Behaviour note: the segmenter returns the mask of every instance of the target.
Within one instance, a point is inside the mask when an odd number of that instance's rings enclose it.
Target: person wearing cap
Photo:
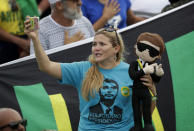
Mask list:
[[[22,118],[20,114],[15,110],[10,108],[0,108],[0,131],[25,131],[25,128],[27,124],[27,120],[23,119]]]
[[[149,90],[149,89],[140,78],[145,75],[150,75],[154,83],[158,83],[163,75],[164,75],[164,71],[161,64],[156,63],[157,59],[161,59],[161,56],[164,51],[165,47],[164,42],[162,38],[159,34],[153,33],[145,32],[140,34],[134,47],[135,49],[135,54],[136,54],[138,58],[137,60],[130,63],[130,67],[128,71],[130,76],[133,81],[132,94],[132,101],[134,120],[134,127],[129,131],[138,131],[142,130],[147,131],[154,131],[152,124],[151,112],[152,106],[152,101],[156,101],[156,90],[152,91]],[[142,123],[142,112],[143,114],[143,120],[144,124],[143,124]]]
[[[82,16],[82,13],[80,8],[82,4],[81,0],[49,0],[50,5],[51,9],[51,14],[44,18],[40,20],[39,27],[39,38],[43,48],[46,50],[58,47],[67,44],[81,40],[88,38],[93,37],[95,33],[91,23],[90,22],[86,17]],[[34,47],[31,40],[30,50],[30,54],[34,53]]]

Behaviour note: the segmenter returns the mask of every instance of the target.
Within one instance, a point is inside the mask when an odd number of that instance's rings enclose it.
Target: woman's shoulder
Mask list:
[[[92,66],[90,65],[92,65],[91,62],[87,61],[82,61],[78,62],[75,62],[82,65]]]
[[[79,61],[79,62],[65,63],[59,63],[61,64],[61,68],[64,69],[79,70],[86,70],[91,67],[92,64],[88,61]]]
[[[139,63],[136,61],[131,61],[130,63],[124,62],[122,60],[121,65],[122,67],[127,68],[132,67],[130,66],[135,66]]]
[[[82,68],[90,68],[92,65],[92,63],[88,61],[81,61],[79,62],[74,62],[75,65],[76,63],[76,65],[81,67]]]
[[[128,67],[129,67],[129,63],[122,61],[121,62],[121,66]]]
[[[80,66],[91,66],[91,62],[87,61],[74,61],[76,62],[68,63],[63,63],[66,64],[70,64]]]

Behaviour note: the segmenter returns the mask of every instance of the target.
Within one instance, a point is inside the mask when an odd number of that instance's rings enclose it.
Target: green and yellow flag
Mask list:
[[[194,106],[193,102],[194,97],[193,93],[194,89],[194,17],[193,13],[194,11],[194,3],[193,1],[189,3],[171,11],[164,13],[150,19],[148,19],[136,25],[128,27],[118,31],[122,35],[126,49],[129,52],[126,57],[126,61],[129,63],[137,58],[133,52],[133,47],[139,34],[143,32],[147,32],[158,33],[164,38],[166,50],[162,56],[162,60],[161,60],[165,73],[160,82],[156,85],[158,94],[157,105],[152,117],[154,126],[157,131],[194,131]],[[28,119],[27,131],[41,131],[46,129],[62,131],[77,131],[78,127],[80,114],[79,113],[79,104],[78,95],[76,89],[68,85],[60,85],[57,80],[39,71],[35,58],[27,57],[24,59],[17,60],[7,64],[0,65],[0,107],[9,107],[18,110],[24,118]],[[62,47],[49,54],[51,60],[59,62],[70,62],[86,60],[91,51],[91,38],[87,41],[83,41],[79,43],[72,48]]]

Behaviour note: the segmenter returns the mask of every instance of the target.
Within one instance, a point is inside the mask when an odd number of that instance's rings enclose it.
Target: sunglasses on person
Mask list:
[[[23,119],[25,120],[22,120],[14,122],[10,122],[10,123],[3,126],[0,126],[0,129],[5,129],[3,128],[9,127],[14,130],[17,129],[18,129],[18,128],[20,124],[24,126],[25,128],[27,124],[27,120]]]
[[[117,31],[117,29],[110,27],[106,28],[104,28],[103,31],[111,32],[115,32],[117,39],[119,46],[120,44],[120,42],[119,37]]]
[[[144,51],[144,50],[148,49],[149,51],[150,56],[153,57],[158,56],[160,52],[158,50],[151,46],[144,43],[138,42],[137,43],[137,47],[140,52]]]

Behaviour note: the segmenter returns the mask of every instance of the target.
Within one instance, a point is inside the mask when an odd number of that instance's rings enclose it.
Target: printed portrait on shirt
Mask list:
[[[118,94],[119,86],[117,82],[113,80],[109,79],[105,79],[103,85],[103,86],[99,91],[100,99],[98,103],[98,104],[95,105],[90,107],[89,110],[89,115],[88,119],[95,122],[95,123],[104,124],[108,124],[115,123],[121,121],[122,117],[122,109],[119,107],[114,105],[115,100]]]

